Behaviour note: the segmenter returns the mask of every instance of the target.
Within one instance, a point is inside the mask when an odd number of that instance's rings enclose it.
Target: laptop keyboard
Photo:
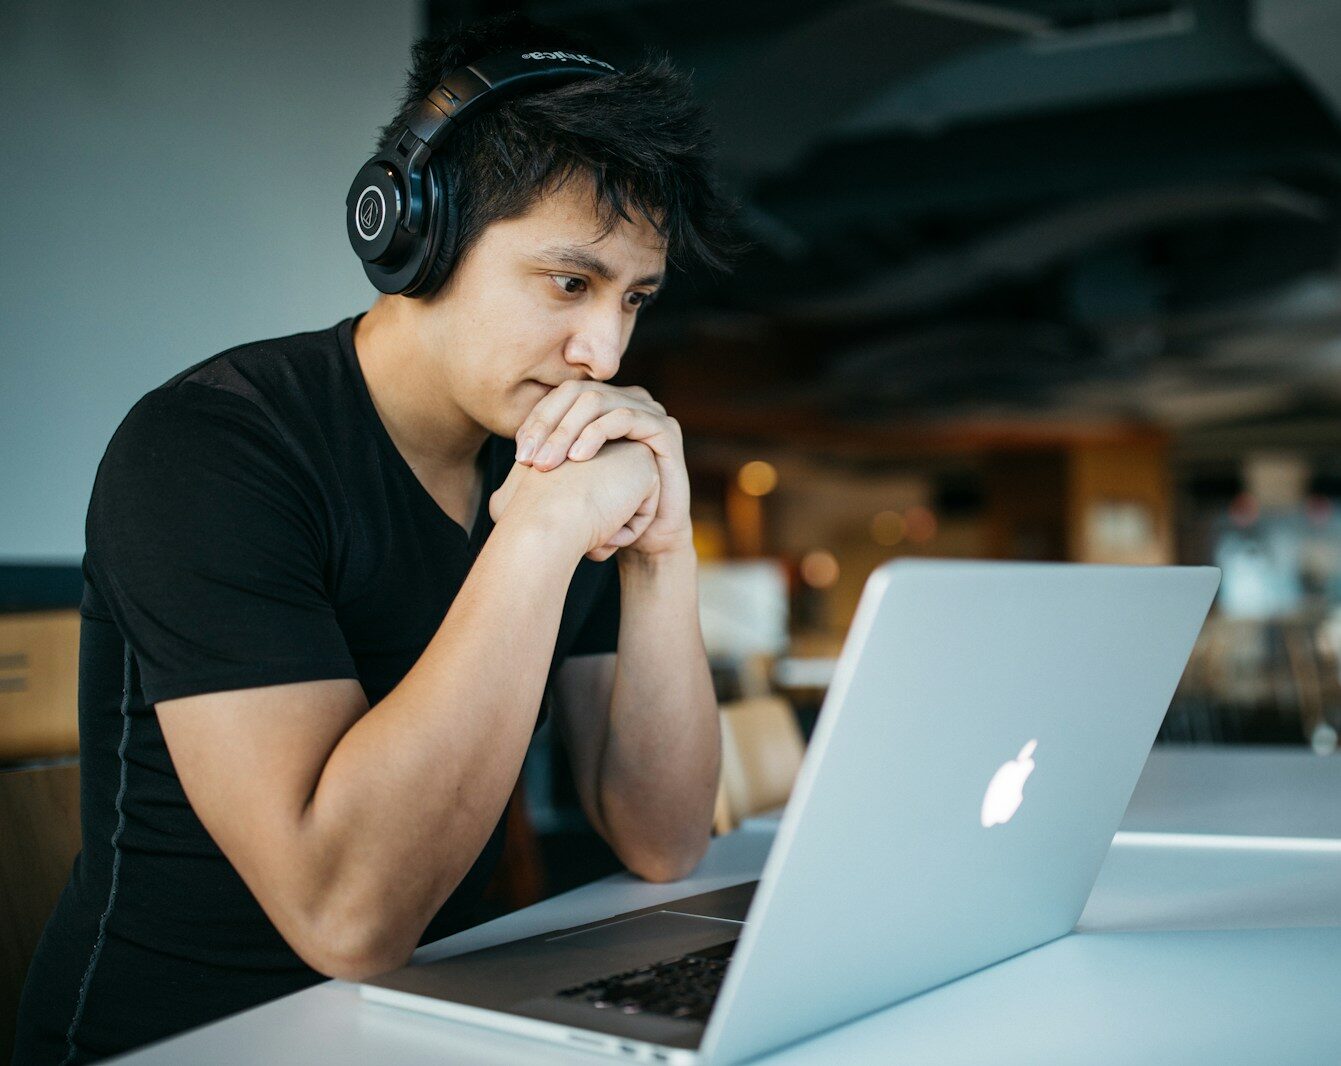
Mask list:
[[[650,1013],[694,1021],[706,1021],[721,984],[736,941],[727,942],[642,967],[614,974],[559,991],[558,996],[570,999],[583,999],[597,1009],[616,1010],[626,1014]]]

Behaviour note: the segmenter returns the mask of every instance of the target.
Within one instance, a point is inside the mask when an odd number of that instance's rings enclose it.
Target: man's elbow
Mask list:
[[[414,943],[407,945],[404,935],[393,935],[390,930],[378,925],[345,921],[338,925],[317,923],[290,945],[306,963],[323,976],[356,982],[406,965],[414,949]]]
[[[646,881],[660,883],[680,880],[690,875],[702,859],[708,845],[708,839],[705,835],[702,841],[690,847],[673,850],[667,848],[642,850],[623,859],[629,871]]]
[[[379,951],[357,952],[337,952],[325,951],[304,959],[312,968],[325,977],[355,982],[397,969],[406,964],[411,956],[401,953],[393,954]]]

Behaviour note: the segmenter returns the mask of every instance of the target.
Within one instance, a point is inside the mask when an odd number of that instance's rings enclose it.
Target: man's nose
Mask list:
[[[592,313],[584,317],[577,331],[570,337],[566,351],[566,359],[570,364],[583,367],[592,379],[602,381],[612,378],[618,370],[625,342],[623,312],[618,310],[612,314],[606,309],[594,309]]]

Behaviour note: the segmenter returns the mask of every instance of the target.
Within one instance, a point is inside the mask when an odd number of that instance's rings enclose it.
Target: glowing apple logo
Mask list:
[[[1005,763],[995,772],[985,792],[981,812],[981,823],[984,828],[1007,823],[1015,814],[1022,802],[1024,784],[1035,768],[1035,763],[1032,757],[1037,745],[1037,740],[1030,740],[1023,747],[1016,758]]]

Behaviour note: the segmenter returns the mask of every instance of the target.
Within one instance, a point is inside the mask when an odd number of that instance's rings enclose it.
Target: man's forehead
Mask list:
[[[553,260],[588,261],[586,268],[606,280],[613,280],[617,274],[633,270],[641,274],[664,274],[667,248],[665,239],[637,209],[629,211],[632,222],[616,216],[613,227],[602,217],[591,182],[570,181],[540,198],[521,220],[541,257]]]

